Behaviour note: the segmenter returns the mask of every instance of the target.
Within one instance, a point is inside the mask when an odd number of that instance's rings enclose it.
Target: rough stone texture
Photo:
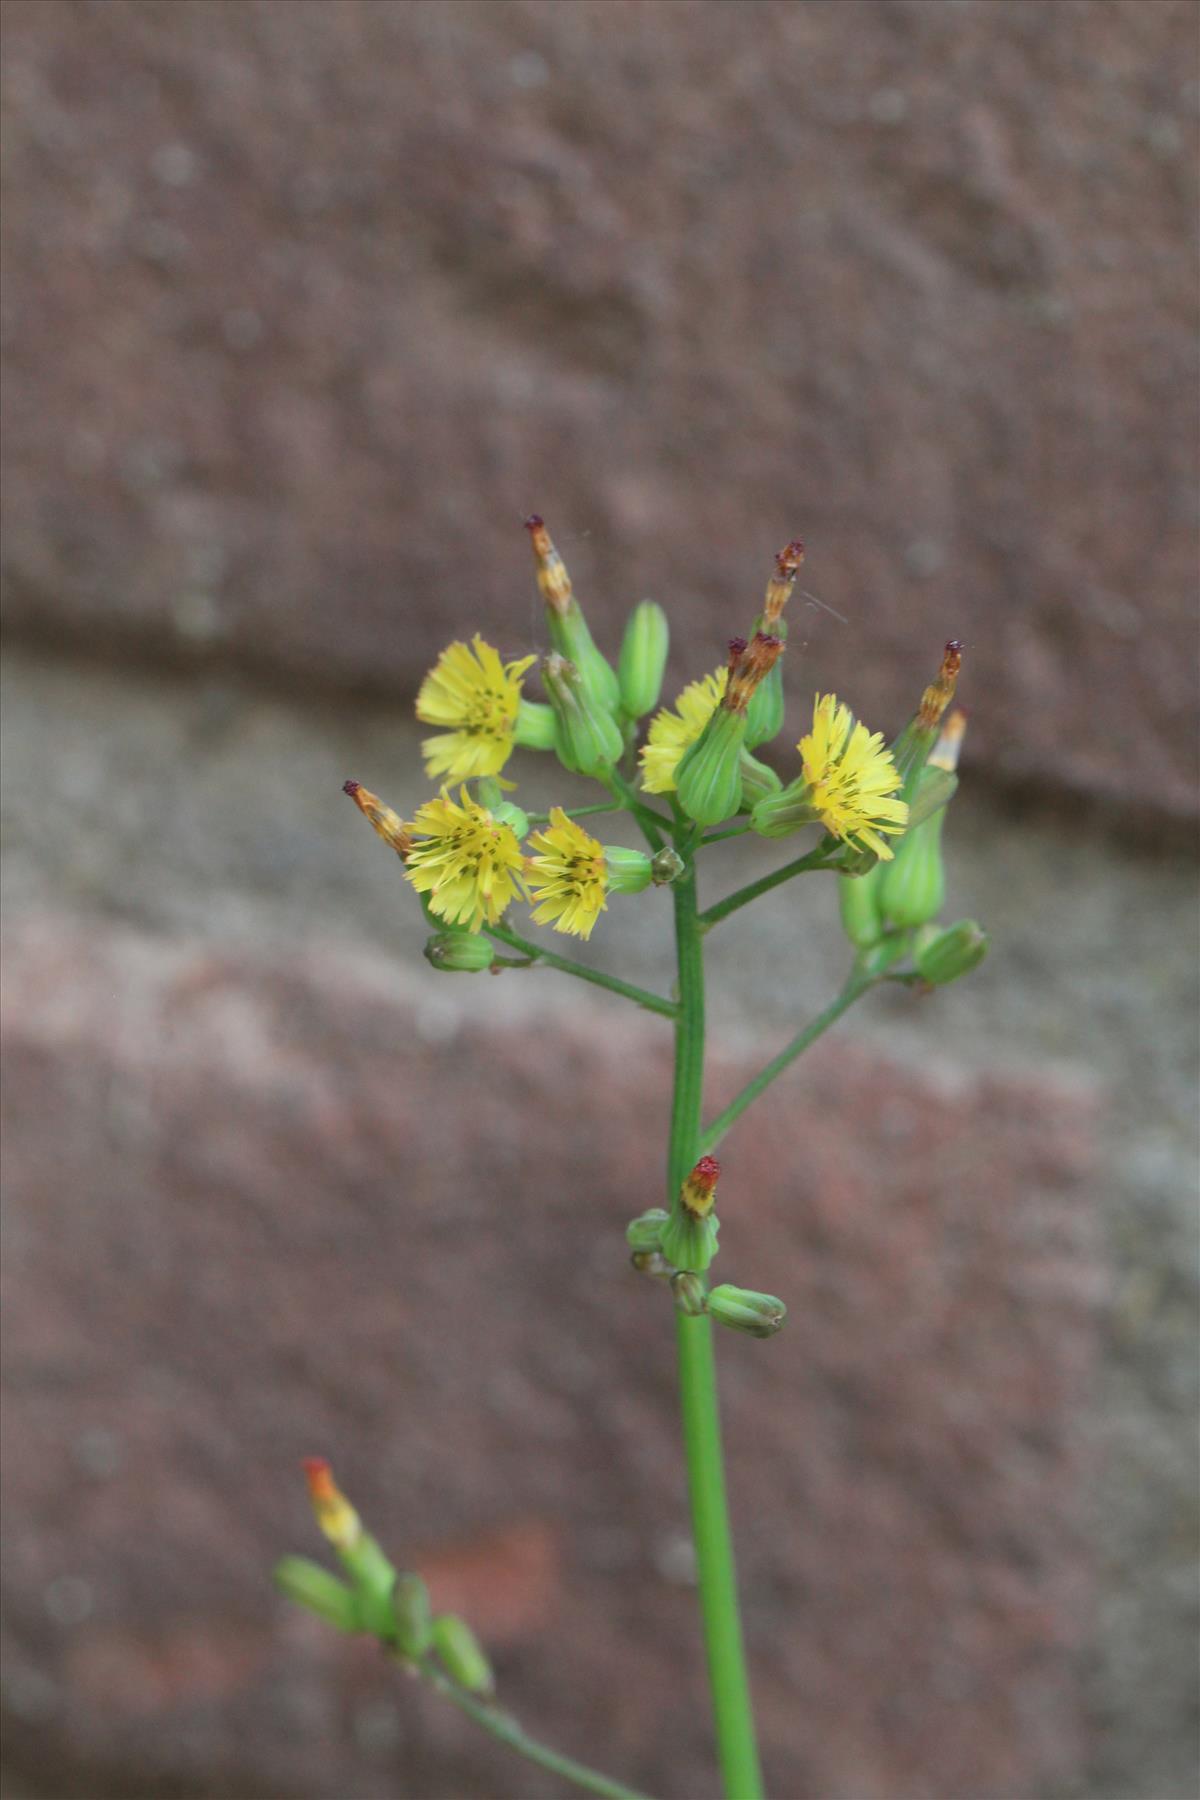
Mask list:
[[[600,1033],[576,1019],[421,1033],[417,978],[317,949],[271,963],[63,916],[22,923],[9,936],[5,978],[6,1159],[13,1196],[6,1253],[6,1648],[14,1762],[51,1792],[373,1794],[552,1794],[556,1785],[501,1757],[403,1687],[377,1657],[271,1606],[263,1575],[279,1549],[313,1545],[295,1464],[306,1450],[329,1451],[372,1524],[490,1629],[505,1694],[550,1736],[679,1800],[712,1793],[673,1417],[669,1302],[624,1269],[623,1219],[659,1194],[643,1151],[663,1122],[669,1082],[661,1024],[607,1010]],[[747,1607],[773,1791],[788,1795],[1025,1794],[1066,1789],[1082,1766],[1081,1666],[1094,1582],[1080,1526],[1089,1465],[1081,1422],[1095,1370],[1105,1273],[1087,1184],[1096,1114],[1073,1090],[991,1078],[931,1079],[845,1045],[822,1056],[786,1106],[730,1140],[723,1200],[726,1276],[777,1285],[793,1305],[788,1331],[773,1345],[727,1340],[725,1388]],[[717,1091],[744,1080],[758,1057],[719,1068]]]
[[[1190,636],[1195,544],[1195,11],[1181,0],[763,5],[482,4],[10,2],[6,8],[5,559],[9,626],[161,654],[203,654],[406,690],[446,637],[480,622],[513,651],[541,639],[517,519],[534,504],[551,518],[610,643],[627,602],[652,591],[690,617],[679,668],[709,667],[756,600],[772,550],[797,529],[811,541],[807,586],[850,624],[813,609],[797,626],[814,651],[797,689],[834,684],[883,727],[905,715],[946,635],[968,640],[980,758],[996,774],[1133,802],[1142,814],[1195,812]]]

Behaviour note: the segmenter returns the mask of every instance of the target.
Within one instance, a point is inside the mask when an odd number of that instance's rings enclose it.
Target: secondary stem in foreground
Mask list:
[[[703,1620],[719,1760],[727,1800],[761,1800],[763,1790],[743,1641],[724,1473],[711,1319],[705,1314],[695,1317],[677,1314],[677,1339],[682,1420]],[[698,1156],[703,1086],[705,1028],[703,950],[698,921],[694,864],[690,864],[674,888],[679,993],[674,1089],[668,1164],[669,1200],[673,1198]]]
[[[676,1003],[621,979],[572,961],[544,948],[501,925],[483,927],[485,934],[494,940],[522,953],[530,964],[542,964],[613,992],[633,1001],[645,1009],[675,1020],[678,1012]]]
[[[528,1735],[518,1723],[507,1714],[468,1693],[428,1664],[422,1666],[421,1673],[431,1686],[450,1700],[489,1733],[526,1758],[552,1771],[578,1787],[610,1800],[648,1800],[647,1796],[557,1752]]]

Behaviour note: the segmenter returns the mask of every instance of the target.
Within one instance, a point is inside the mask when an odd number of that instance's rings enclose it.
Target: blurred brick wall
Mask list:
[[[1190,870],[1174,856],[1137,860],[1109,827],[1194,817],[1195,318],[1195,9],[1168,1],[1026,4],[240,3],[9,0],[4,16],[4,373],[6,1369],[5,1718],[15,1776],[31,1795],[542,1795],[558,1790],[405,1689],[375,1655],[289,1615],[264,1582],[275,1553],[312,1544],[294,1464],[325,1449],[381,1532],[484,1628],[511,1704],[550,1739],[677,1800],[713,1792],[663,1306],[624,1273],[620,1224],[658,1196],[644,1160],[664,1121],[666,1028],[544,981],[449,984],[428,972],[392,866],[337,790],[354,772],[410,807],[421,787],[407,700],[437,647],[480,622],[512,652],[541,643],[521,515],[544,510],[610,645],[629,602],[651,592],[672,610],[679,675],[711,666],[756,603],[771,553],[796,530],[810,542],[803,606],[789,656],[793,702],[833,685],[883,728],[903,717],[947,634],[966,637],[971,756],[951,885],[998,941],[971,992],[919,1011],[898,997],[839,1031],[762,1124],[730,1139],[727,1272],[784,1291],[793,1313],[777,1343],[722,1345],[748,1623],[773,1793],[801,1800],[1064,1796],[1183,1800],[1196,1769],[1186,1562],[1194,1537],[1193,1377]],[[718,1101],[826,997],[843,949],[822,897],[714,953]],[[666,985],[654,895],[588,951]],[[1073,802],[1051,827],[1021,807],[1034,784]]]
[[[981,677],[973,694],[979,750],[997,770],[1175,811],[1195,809],[1190,664],[1175,651],[1191,628],[1195,513],[1195,11],[1176,3],[781,5],[255,3],[10,3],[6,10],[6,618],[17,627],[177,654],[207,653],[405,690],[467,611],[514,650],[537,640],[516,521],[536,507],[558,528],[600,622],[614,634],[626,604],[648,592],[689,612],[688,668],[708,667],[758,596],[772,551],[797,531],[812,545],[806,584],[851,624],[812,615],[822,675],[872,717],[897,718],[947,635],[965,637]]]

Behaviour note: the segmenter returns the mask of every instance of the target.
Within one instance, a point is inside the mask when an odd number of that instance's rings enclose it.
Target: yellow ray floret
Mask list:
[[[497,774],[511,755],[521,694],[521,679],[536,658],[532,656],[504,664],[497,651],[476,633],[470,645],[456,640],[443,652],[433,670],[423,680],[416,702],[416,716],[423,722],[448,728],[422,742],[427,774],[433,778],[443,776],[455,781]]]
[[[548,828],[531,833],[529,843],[535,853],[527,859],[532,901],[538,906],[533,916],[535,923],[549,923],[558,931],[589,938],[599,913],[606,909],[606,862],[603,847],[557,806],[550,811]]]
[[[677,697],[673,710],[664,708],[656,714],[649,727],[647,743],[641,748],[642,788],[649,793],[669,793],[675,790],[675,772],[682,755],[700,735],[725,694],[729,670],[723,667],[689,684]]]
[[[418,892],[428,896],[429,910],[449,924],[477,932],[483,924],[495,925],[514,898],[527,896],[523,875],[524,860],[517,837],[509,825],[496,821],[490,811],[472,799],[464,786],[456,803],[445,790],[418,809],[411,827],[413,838],[404,873]]]
[[[891,860],[893,853],[882,834],[895,835],[904,831],[908,815],[907,803],[893,797],[902,780],[880,733],[871,734],[834,695],[816,696],[812,730],[797,745],[812,805],[831,834],[859,848],[870,848],[883,860]]]

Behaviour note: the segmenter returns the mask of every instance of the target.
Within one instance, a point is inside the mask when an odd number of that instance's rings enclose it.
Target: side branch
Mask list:
[[[674,1002],[628,982],[566,959],[500,925],[482,928],[489,938],[521,953],[532,964],[540,963],[621,995],[644,1009],[674,1020],[679,1012]]]
[[[528,1735],[518,1723],[506,1713],[468,1693],[434,1667],[422,1663],[420,1673],[430,1686],[447,1698],[476,1723],[496,1738],[527,1759],[544,1767],[584,1790],[611,1800],[648,1800],[647,1796],[557,1752]]]
[[[803,871],[828,869],[826,845],[822,844],[805,855],[736,891],[699,914],[698,921],[701,928],[706,930],[765,893]]]
[[[838,997],[787,1044],[735,1097],[702,1134],[700,1141],[701,1154],[710,1152],[740,1116],[770,1085],[781,1073],[847,1011],[851,1005],[875,983],[875,978],[853,974]]]

